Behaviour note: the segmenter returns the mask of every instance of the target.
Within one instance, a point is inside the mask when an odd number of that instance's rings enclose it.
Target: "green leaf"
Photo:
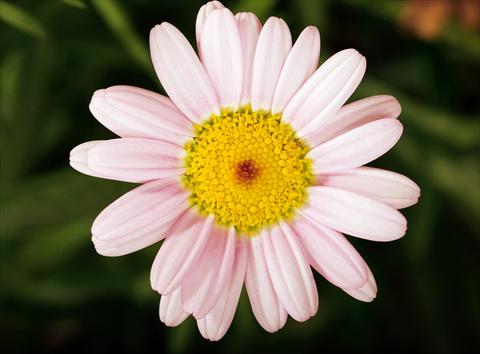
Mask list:
[[[362,96],[368,96],[378,94],[389,94],[395,96],[399,101],[402,106],[402,114],[400,118],[412,126],[414,126],[426,134],[440,139],[443,143],[465,149],[477,146],[480,139],[480,119],[471,119],[472,117],[466,117],[447,112],[419,103],[408,95],[381,81],[370,77],[365,77],[356,92]]]
[[[24,57],[23,53],[16,52],[6,55],[0,65],[0,157],[2,168],[0,168],[0,181],[2,188],[6,188],[9,181],[16,171],[16,167],[21,165],[18,158],[18,150],[15,145],[19,141],[13,132],[15,125],[16,111],[21,90],[21,80],[24,61]],[[8,169],[3,167],[9,165]]]
[[[92,3],[110,29],[126,49],[133,58],[143,69],[147,73],[153,78],[155,77],[153,72],[148,49],[144,40],[141,39],[135,31],[128,17],[122,8],[119,2],[115,1],[92,0]]]
[[[0,116],[3,124],[12,122],[15,102],[15,98],[19,85],[19,81],[23,60],[23,53],[15,52],[7,55],[0,64]]]
[[[24,236],[41,228],[54,225],[83,216],[93,218],[95,214],[124,192],[133,187],[129,184],[114,182],[85,176],[69,168],[65,168],[47,175],[34,177],[35,179],[21,183],[16,187],[9,190],[2,197],[1,211],[2,219],[0,232],[2,242],[20,235]]]
[[[439,153],[432,154],[430,158],[429,173],[433,176],[433,179],[439,188],[457,202],[456,209],[461,211],[462,216],[466,217],[466,221],[473,222],[474,226],[479,226],[480,221],[477,216],[480,215],[480,175],[479,162],[475,157],[449,158]]]
[[[404,136],[398,145],[394,148],[393,152],[401,159],[404,164],[421,176],[428,186],[434,187],[436,191],[448,196],[452,203],[457,206],[454,210],[469,224],[474,227],[478,227],[479,221],[477,216],[480,214],[480,174],[479,164],[475,156],[463,156],[447,155],[443,152],[437,149],[421,147],[419,143],[408,137]]]
[[[303,25],[307,26],[312,25],[317,26],[321,33],[327,30],[329,24],[328,7],[329,3],[326,1],[299,0],[294,3],[298,9],[299,14],[302,18]]]
[[[35,17],[28,13],[24,10],[10,3],[4,1],[0,1],[0,20],[13,27],[23,32],[33,36],[39,39],[46,39],[46,31],[44,27]]]
[[[431,244],[434,239],[434,231],[437,224],[437,220],[439,205],[438,203],[439,197],[438,193],[428,183],[419,183],[422,187],[421,196],[417,205],[413,206],[413,212],[410,212],[409,225],[408,240],[405,244],[407,248],[407,254],[412,263],[418,266],[427,259],[428,253],[431,249]]]
[[[272,11],[272,9],[277,5],[277,0],[261,0],[263,1],[255,0],[239,0],[234,7],[234,12],[252,12],[256,14],[260,19],[266,19]]]
[[[73,7],[84,10],[87,7],[84,1],[82,0],[62,0],[64,3]]]
[[[32,233],[25,244],[21,249],[17,257],[19,264],[26,267],[31,270],[40,271],[46,271],[56,269],[62,265],[67,263],[69,259],[73,258],[74,254],[87,246],[91,248],[90,235],[90,230],[92,222],[91,217],[76,218],[63,224],[56,225],[52,228],[50,227],[43,231]]]
[[[169,352],[174,354],[189,353],[191,352],[192,340],[192,336],[196,335],[194,325],[195,327],[195,322],[192,317],[188,317],[182,324],[177,327],[169,329],[169,342],[168,344],[169,348]]]

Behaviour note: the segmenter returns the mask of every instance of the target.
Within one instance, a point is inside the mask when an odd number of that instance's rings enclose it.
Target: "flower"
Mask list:
[[[406,220],[398,210],[416,204],[420,189],[408,178],[393,172],[363,166],[387,152],[400,138],[403,126],[397,119],[401,110],[398,101],[390,96],[375,96],[344,105],[362,79],[366,66],[365,58],[355,50],[348,49],[335,54],[317,69],[320,47],[319,31],[313,26],[306,27],[293,46],[288,26],[282,19],[270,17],[263,26],[252,12],[233,14],[216,0],[202,6],[197,17],[196,30],[199,58],[184,36],[171,24],[163,23],[152,29],[150,36],[151,56],[157,75],[170,98],[135,87],[116,86],[94,92],[90,107],[91,113],[120,139],[87,142],[73,149],[70,156],[70,166],[88,175],[143,184],[116,200],[99,214],[92,227],[92,239],[98,253],[108,256],[125,255],[165,239],[154,261],[151,272],[151,287],[161,294],[160,319],[169,326],[179,325],[190,313],[196,318],[201,335],[211,340],[221,339],[231,324],[244,282],[255,318],[266,331],[274,332],[283,327],[288,316],[303,322],[317,313],[318,297],[311,266],[330,282],[361,301],[373,301],[377,290],[371,270],[342,233],[374,241],[392,241],[406,233]]]

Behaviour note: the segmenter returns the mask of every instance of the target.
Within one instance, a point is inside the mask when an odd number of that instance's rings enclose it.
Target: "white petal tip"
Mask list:
[[[349,48],[345,49],[339,52],[339,53],[343,53],[351,55],[355,54],[360,55],[361,55],[358,50],[357,50],[353,48]]]
[[[103,256],[110,257],[115,257],[125,255],[121,251],[114,247],[108,247],[102,246],[102,242],[99,240],[92,237],[92,241],[95,249],[98,254]]]
[[[74,148],[70,151],[69,158],[69,163],[71,167],[80,172],[84,174],[90,175],[97,176],[88,166],[88,152],[92,149],[102,141],[89,141],[91,142],[86,142],[79,145]]]
[[[359,301],[366,302],[372,302],[376,299],[377,295],[377,290],[368,285],[360,289],[352,290],[345,290],[348,294],[354,298]]]
[[[235,19],[236,17],[237,21],[247,20],[251,18],[252,15],[255,16],[253,13],[249,12],[240,12],[236,14],[235,15]]]
[[[224,337],[225,333],[220,333],[212,335],[200,329],[200,327],[199,326],[199,330],[203,338],[204,338],[212,342],[216,342],[220,340]]]
[[[94,246],[96,252],[100,255],[108,257],[116,257],[125,255],[134,252],[131,250],[127,248],[129,247],[124,247],[112,245],[112,243],[101,239],[93,234],[91,239]]]
[[[99,100],[104,99],[105,97],[106,89],[97,89],[93,94],[90,102],[90,106],[95,105],[96,101]]]
[[[376,298],[377,294],[377,287],[375,279],[370,269],[367,267],[368,277],[366,283],[361,287],[357,289],[342,289],[348,294],[359,301],[368,302],[372,302]]]
[[[399,102],[395,97],[391,96],[386,96],[389,100],[389,104],[391,108],[390,107],[389,117],[395,118],[399,117],[402,111],[402,110],[401,106]]]
[[[77,171],[84,174],[87,174],[88,170],[88,166],[85,165],[87,164],[83,164],[70,160],[69,163],[70,166]]]
[[[275,22],[279,21],[283,22],[281,21],[286,22],[282,20],[284,19],[274,16],[270,16],[265,23],[265,25],[268,23],[272,22],[276,21]]]
[[[86,163],[87,161],[88,147],[89,147],[88,143],[84,143],[77,146],[70,151],[70,155],[69,156],[70,162],[82,163]]]
[[[150,33],[150,39],[152,39],[152,36],[155,35],[156,32],[161,28],[159,24],[155,25],[155,26],[151,28]]]
[[[283,329],[284,324],[282,324],[282,325],[270,327],[268,327],[264,325],[262,325],[262,328],[266,331],[270,333],[274,333],[278,332],[282,327]]]
[[[312,25],[308,25],[304,30],[305,33],[313,35],[317,37],[320,37],[320,35],[319,31],[317,27]]]
[[[150,31],[150,40],[152,40],[154,36],[158,35],[158,31],[159,32],[170,28],[174,26],[172,25],[167,22],[163,22],[160,24],[158,24],[153,27]]]

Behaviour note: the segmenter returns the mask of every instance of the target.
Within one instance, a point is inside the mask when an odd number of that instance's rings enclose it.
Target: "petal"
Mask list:
[[[184,309],[188,312],[193,314],[197,318],[203,318],[214,306],[225,286],[229,282],[232,272],[236,238],[234,230],[227,231],[222,229],[216,228],[211,235],[205,248],[201,256],[198,261],[198,265],[190,272],[182,283],[182,301]]]
[[[317,184],[344,189],[379,201],[389,205],[397,209],[405,208],[410,206],[416,204],[420,195],[420,189],[417,184],[410,179],[400,174],[385,170],[369,167],[360,167],[355,169],[329,175],[321,175],[317,176]]]
[[[301,137],[313,131],[317,130],[333,117],[354,91],[363,77],[366,67],[366,62],[364,57],[354,49],[348,49],[340,52],[331,57],[322,65],[317,70],[298,91],[285,108],[282,117],[284,121],[291,124]]]
[[[352,169],[368,163],[376,159],[384,154],[394,146],[399,139],[403,131],[402,124],[396,119],[381,119],[364,125],[354,129],[312,149],[309,153],[314,162],[314,170],[316,174],[321,174],[332,173]]]
[[[205,70],[190,44],[180,31],[170,24],[165,22],[160,25],[155,26],[150,33],[150,44],[152,60],[154,67],[163,87],[177,107],[181,111],[191,120],[196,123],[200,123],[203,119],[209,117],[212,113],[219,115],[219,109],[215,91]]]
[[[135,182],[142,183],[156,179],[170,178],[182,175],[184,171],[180,157],[184,150],[180,146],[158,140],[134,138],[122,138],[103,141],[94,145],[86,152],[88,167],[96,174],[104,178],[129,182]]]
[[[318,30],[315,26],[309,26],[304,29],[300,35],[289,53],[282,70],[274,93],[272,104],[272,113],[281,113],[286,105],[303,84],[312,74],[316,69],[318,65],[320,50],[320,36]]]
[[[235,259],[230,280],[223,290],[213,309],[209,312],[207,316],[197,320],[198,327],[203,337],[212,341],[218,341],[224,336],[231,324],[236,310],[245,276],[247,261],[247,249],[244,241],[238,239],[235,254]]]
[[[224,8],[223,4],[218,1],[210,1],[202,6],[199,10],[196,20],[196,36],[197,46],[200,55],[201,39],[205,22],[207,18],[213,10]]]
[[[71,167],[80,172],[84,174],[96,177],[103,177],[103,174],[93,171],[88,165],[88,152],[93,148],[104,141],[90,141],[81,144],[77,146],[70,151],[69,162]]]
[[[239,105],[242,89],[243,69],[240,37],[235,18],[231,11],[225,8],[213,11],[206,20],[202,34],[201,45],[202,48],[201,55],[202,62],[207,71],[216,90],[221,108],[229,108],[236,111]]]
[[[265,254],[263,248],[262,238],[267,236],[267,232],[263,231],[261,235],[256,236],[248,240],[249,246],[249,254],[245,282],[246,288],[255,318],[264,329],[269,332],[275,332],[285,325],[287,318],[287,313],[280,303],[274,288],[272,282],[265,258]]]
[[[282,305],[293,318],[298,321],[305,321],[316,313],[318,306],[318,295],[314,279],[306,256],[296,236],[287,224],[280,222],[280,226],[272,229],[262,237],[265,258],[272,282],[274,288]]]
[[[98,253],[107,256],[118,256],[131,253],[162,240],[181,214],[188,208],[188,193],[181,189],[176,181],[164,180],[157,180],[138,187],[127,193],[112,203],[99,214],[92,225],[92,239]]]
[[[179,219],[170,232],[171,236],[166,239],[159,251],[152,266],[150,277],[152,288],[161,294],[168,294],[179,286],[186,276],[194,267],[198,266],[198,260],[212,232],[214,217],[211,215],[206,218],[199,216],[193,211],[188,211]]]
[[[387,205],[369,198],[348,191],[329,187],[315,186],[308,188],[309,200],[307,207],[299,211],[304,215],[332,229],[354,236],[375,241],[391,241],[400,238],[405,234],[407,225],[405,217],[399,212],[393,208]]]
[[[192,136],[192,124],[175,106],[169,98],[153,92],[139,88],[128,86],[113,86],[106,89],[97,90],[94,94],[89,106],[90,110],[97,120],[110,130],[121,137],[136,138],[148,138],[161,140],[173,143],[182,146],[186,139]]]
[[[355,289],[343,289],[346,293],[358,300],[366,302],[371,302],[376,298],[377,290],[377,286],[373,275],[369,267],[367,265],[367,280],[364,285],[359,288]]]
[[[166,325],[172,327],[178,326],[180,324],[187,318],[189,314],[183,310],[182,305],[181,299],[182,293],[181,288],[178,288],[171,293],[166,295],[162,295],[160,300],[159,313],[160,320]]]
[[[242,54],[243,74],[243,85],[241,99],[241,105],[250,104],[252,78],[254,57],[259,35],[262,27],[260,21],[255,14],[246,12],[236,13],[235,17],[237,21],[237,25],[239,30]]]
[[[251,94],[251,104],[253,110],[270,110],[273,96],[280,74],[286,58],[292,46],[292,41],[290,32],[288,26],[282,18],[270,17],[263,27],[259,36],[254,59],[253,70]]]
[[[380,119],[387,118],[395,119],[401,114],[401,107],[399,103],[394,97],[385,95],[379,95],[370,97],[357,101],[353,102],[344,106],[320,129],[314,131],[303,137],[310,141],[310,146],[316,146],[358,127],[370,122]]]
[[[338,287],[352,289],[358,288],[364,284],[367,278],[366,265],[363,259],[354,248],[342,234],[321,225],[314,220],[307,218],[300,218],[293,226],[297,234],[301,240],[308,256],[312,267],[330,282]]]

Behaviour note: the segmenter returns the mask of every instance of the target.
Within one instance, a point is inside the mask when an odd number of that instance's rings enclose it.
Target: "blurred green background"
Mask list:
[[[1,219],[0,257],[0,351],[4,353],[181,353],[205,351],[209,353],[324,352],[350,351],[376,353],[417,351],[421,353],[460,353],[479,346],[480,314],[480,219],[479,170],[480,54],[476,0],[450,2],[440,1],[367,0],[223,1],[235,11],[255,11],[263,22],[270,14],[287,19],[295,38],[306,25],[318,25],[322,38],[322,61],[334,52],[352,46],[367,56],[368,71],[354,98],[383,93],[395,95],[402,104],[405,132],[398,146],[374,164],[408,175],[423,188],[419,204],[404,211],[409,221],[409,231],[404,239],[386,244],[351,239],[373,269],[379,288],[378,298],[371,304],[360,303],[317,276],[320,306],[317,316],[302,324],[289,319],[286,327],[276,334],[265,333],[255,321],[244,293],[231,329],[220,343],[211,344],[202,338],[191,318],[177,328],[166,328],[157,317],[159,296],[150,289],[149,272],[158,244],[126,257],[108,258],[97,255],[90,240],[90,226],[96,214],[133,185],[84,176],[68,167],[68,151],[80,142],[113,137],[87,110],[92,91],[116,84],[128,84],[162,92],[150,62],[147,44],[150,28],[165,20],[178,26],[193,43],[195,16],[203,1],[105,0],[0,0]]]

